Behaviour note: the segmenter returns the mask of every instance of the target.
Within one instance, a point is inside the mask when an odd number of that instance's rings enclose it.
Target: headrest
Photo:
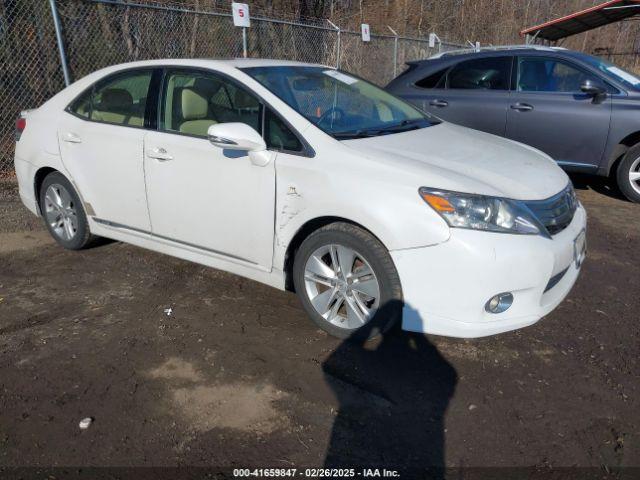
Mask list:
[[[117,110],[123,110],[130,109],[133,105],[133,100],[131,94],[127,90],[118,88],[112,88],[103,90],[100,105],[102,109]]]
[[[245,109],[254,108],[258,107],[258,103],[256,99],[244,91],[239,89],[237,89],[234,96],[234,104],[235,108],[241,109]]]
[[[221,88],[222,84],[218,81],[211,78],[197,77],[194,81],[193,85],[193,89],[205,96],[206,98],[211,99],[218,91]]]
[[[208,101],[203,95],[192,87],[183,87],[181,94],[181,111],[183,120],[195,120],[205,118],[207,117],[208,109]]]

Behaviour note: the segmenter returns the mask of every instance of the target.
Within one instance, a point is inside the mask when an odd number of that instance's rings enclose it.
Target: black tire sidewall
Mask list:
[[[331,335],[340,338],[347,338],[355,340],[365,340],[386,332],[400,320],[402,312],[402,292],[398,275],[390,255],[387,250],[375,237],[364,230],[354,225],[343,223],[338,223],[324,227],[310,235],[302,244],[296,253],[293,272],[295,288],[305,310],[317,326]],[[363,255],[374,271],[380,287],[380,306],[373,318],[362,327],[354,329],[344,329],[331,324],[317,313],[306,293],[304,277],[304,268],[307,260],[311,254],[319,248],[328,244],[339,244],[353,249]]]
[[[44,180],[40,188],[39,197],[41,214],[45,224],[52,237],[64,248],[72,250],[77,250],[82,248],[89,242],[90,234],[87,220],[83,205],[75,189],[67,178],[59,172],[51,172]],[[45,201],[45,194],[48,187],[54,184],[58,184],[63,186],[70,193],[76,209],[77,221],[77,234],[70,240],[64,240],[57,235],[46,220]]]
[[[617,170],[616,175],[617,184],[620,190],[627,199],[636,203],[640,203],[640,194],[633,189],[629,176],[631,166],[635,160],[640,157],[640,145],[636,145],[627,151]]]

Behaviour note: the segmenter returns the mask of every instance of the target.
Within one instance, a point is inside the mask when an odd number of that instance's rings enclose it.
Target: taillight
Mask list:
[[[21,136],[23,132],[26,128],[27,123],[26,118],[25,118],[21,116],[16,120],[15,127],[15,141],[19,141]]]

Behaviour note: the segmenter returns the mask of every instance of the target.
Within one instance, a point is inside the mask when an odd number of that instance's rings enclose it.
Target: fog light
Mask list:
[[[512,305],[513,301],[513,297],[512,293],[507,292],[498,294],[491,298],[485,305],[485,310],[490,313],[496,314],[501,313],[507,310]]]

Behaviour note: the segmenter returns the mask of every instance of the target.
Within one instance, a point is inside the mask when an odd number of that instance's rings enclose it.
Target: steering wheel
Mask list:
[[[325,112],[321,116],[317,123],[318,126],[322,124],[326,121],[330,119],[334,121],[341,120],[347,116],[343,109],[334,106],[330,108]]]

